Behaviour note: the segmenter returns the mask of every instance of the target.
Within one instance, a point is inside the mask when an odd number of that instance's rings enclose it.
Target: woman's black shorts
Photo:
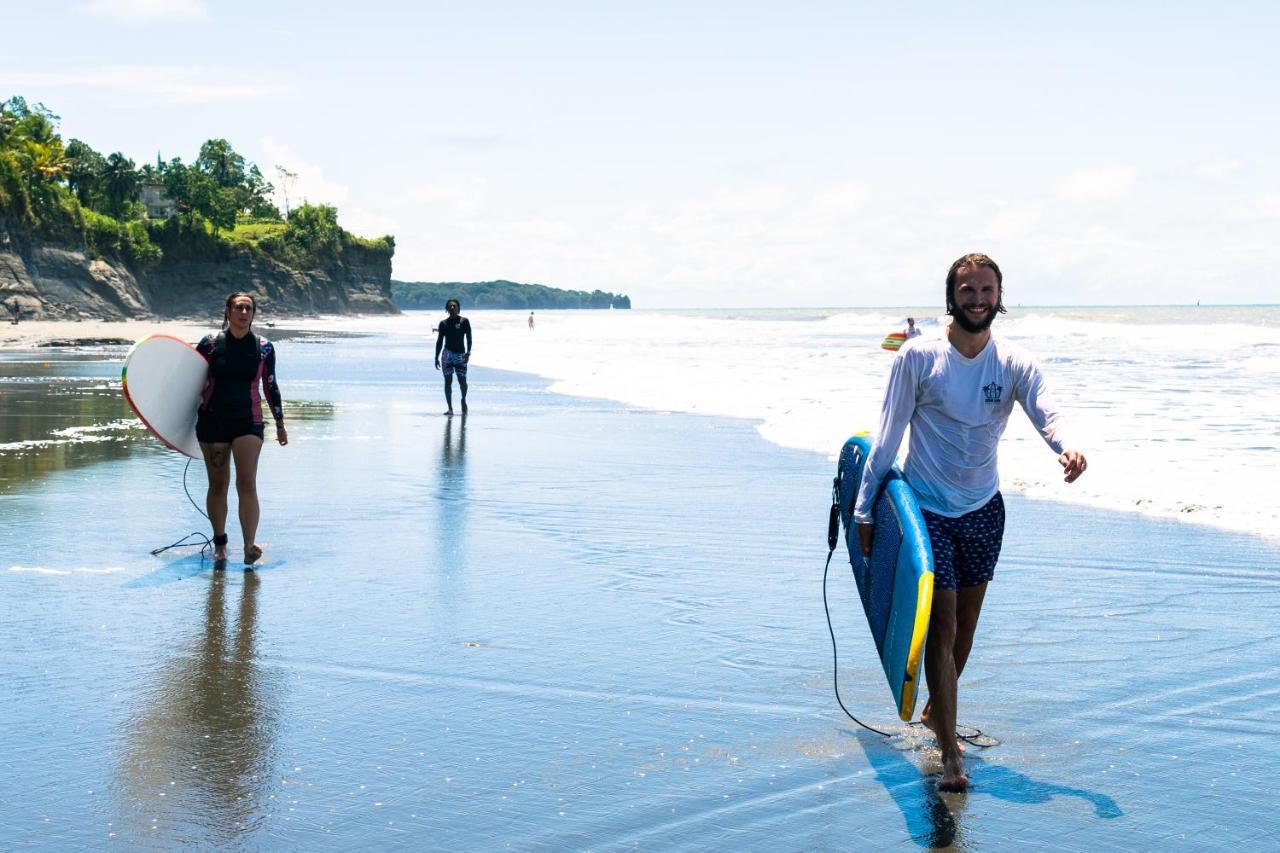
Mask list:
[[[264,424],[254,422],[250,417],[232,418],[221,417],[215,414],[202,411],[197,414],[196,433],[199,443],[228,444],[242,436],[253,435],[262,440],[264,436]]]

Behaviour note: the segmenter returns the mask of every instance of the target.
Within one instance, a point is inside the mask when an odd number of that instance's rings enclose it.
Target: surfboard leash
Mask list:
[[[824,568],[822,588],[824,609],[832,645],[833,659],[833,681],[835,696],[840,707],[851,720],[863,728],[887,738],[893,738],[892,734],[864,723],[851,713],[842,701],[838,684],[838,656],[837,645],[829,608],[827,592],[827,580],[831,561],[839,542],[840,520],[839,494],[840,478],[838,474],[833,480],[832,503],[829,515],[828,534],[827,538],[829,551]]]
[[[838,684],[838,656],[837,645],[830,613],[827,592],[827,582],[831,560],[839,543],[840,521],[839,493],[840,477],[838,473],[833,481],[832,504],[830,509],[827,539],[829,550],[824,569],[822,586],[824,609],[832,644],[833,660],[833,683],[836,700],[843,712],[854,722],[863,728],[887,738],[892,739],[895,735],[864,723],[851,713],[842,701]],[[1000,741],[977,727],[963,726],[973,731],[964,734],[957,730],[957,738],[982,750],[1000,745]],[[922,722],[908,722],[908,727],[924,727]]]
[[[151,551],[151,555],[157,555],[173,548],[194,546],[201,545],[201,556],[203,557],[206,551],[210,551],[213,547],[212,539],[200,532],[194,532],[171,544]],[[208,514],[199,507],[190,493],[187,483],[187,474],[192,460],[188,457],[183,474],[183,484],[184,492],[195,509],[208,520]],[[199,536],[202,541],[187,541]]]

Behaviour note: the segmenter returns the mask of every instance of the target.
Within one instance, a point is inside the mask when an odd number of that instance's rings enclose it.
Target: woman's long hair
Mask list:
[[[253,306],[250,321],[250,331],[252,331],[252,321],[256,314],[256,299],[252,294],[245,292],[233,292],[227,298],[224,307],[224,317],[222,327],[223,332],[229,330],[229,314],[235,300],[241,297],[248,298]]]

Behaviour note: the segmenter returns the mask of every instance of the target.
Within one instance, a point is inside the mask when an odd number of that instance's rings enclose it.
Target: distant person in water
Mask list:
[[[460,315],[460,302],[456,299],[449,299],[444,306],[448,315],[437,327],[437,339],[435,349],[435,368],[443,372],[445,394],[448,408],[445,414],[451,417],[454,413],[452,395],[453,375],[457,374],[461,397],[461,411],[463,415],[468,414],[467,399],[467,367],[472,348],[472,330],[468,319]]]
[[[289,442],[283,420],[282,399],[276,379],[276,359],[273,344],[251,331],[257,304],[250,294],[237,292],[227,297],[222,330],[205,336],[196,348],[210,366],[198,411],[196,431],[208,474],[207,510],[213,529],[214,558],[217,568],[226,562],[228,537],[225,530],[232,460],[235,468],[239,518],[244,542],[244,562],[248,570],[262,555],[262,550],[255,542],[260,513],[256,484],[257,467],[264,440],[264,423],[261,403],[265,397],[275,423],[276,439],[281,446]]]
[[[908,340],[921,335],[921,330],[915,326],[915,317],[906,317],[907,326],[904,330],[904,334]]]
[[[530,331],[533,331],[535,327],[534,312],[530,312],[528,319],[528,327]]]
[[[879,488],[894,462],[906,428],[911,427],[904,477],[915,493],[928,529],[934,565],[934,586],[925,660],[929,697],[920,720],[936,735],[943,766],[938,788],[947,791],[964,790],[968,784],[956,730],[958,681],[969,655],[988,582],[992,580],[1003,538],[1005,515],[997,468],[997,446],[1016,401],[1057,456],[1067,483],[1074,482],[1086,469],[1085,456],[1070,446],[1068,429],[1051,399],[1037,363],[1028,352],[990,331],[996,316],[1005,310],[1002,301],[1002,274],[994,261],[984,254],[967,254],[953,263],[946,277],[946,309],[952,320],[943,336],[902,348],[894,360],[879,424],[853,511],[862,552],[869,557],[874,539],[872,508]]]

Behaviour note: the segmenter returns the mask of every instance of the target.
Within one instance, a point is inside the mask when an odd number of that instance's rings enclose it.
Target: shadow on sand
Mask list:
[[[211,572],[215,569],[215,563],[206,550],[167,562],[149,573],[133,579],[122,585],[126,588],[146,588],[163,586],[182,581]],[[284,561],[263,561],[256,564],[250,574],[273,570],[284,566]],[[227,560],[222,569],[238,572],[247,570],[239,560]]]
[[[941,794],[936,787],[936,774],[925,774],[909,756],[913,749],[897,741],[888,741],[869,732],[856,732],[877,779],[891,796],[903,815],[910,838],[924,849],[934,849],[954,846],[963,850],[963,814],[970,798],[989,796],[1012,803],[1027,804],[1044,804],[1059,796],[1077,797],[1091,804],[1095,817],[1102,819],[1112,819],[1122,816],[1123,812],[1111,797],[1079,788],[1040,781],[971,753],[965,758],[970,780],[970,790],[964,794]]]

